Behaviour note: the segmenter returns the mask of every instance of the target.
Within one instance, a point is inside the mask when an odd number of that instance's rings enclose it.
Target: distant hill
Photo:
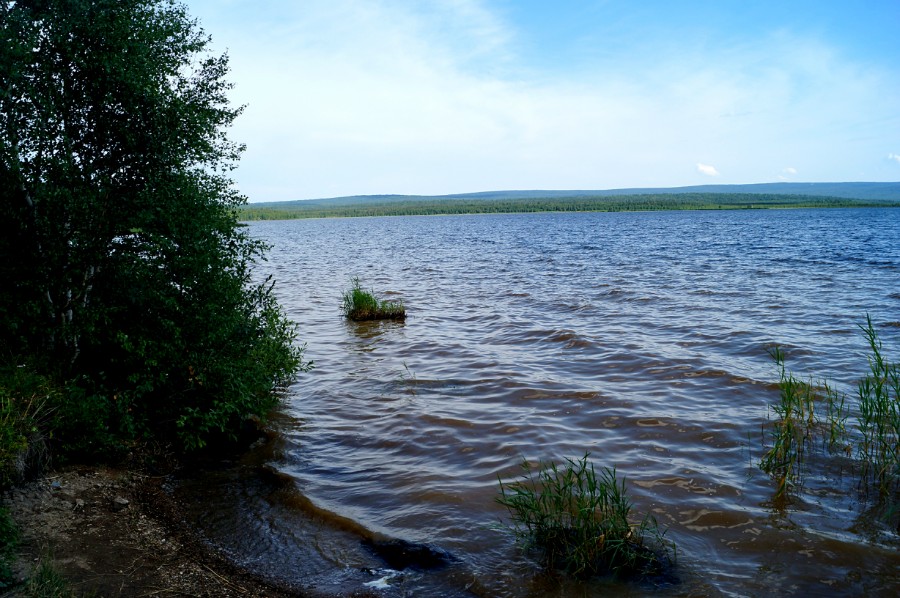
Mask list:
[[[280,210],[343,207],[365,204],[387,204],[399,202],[448,201],[456,200],[485,201],[497,200],[501,201],[535,199],[561,199],[591,197],[616,197],[636,195],[723,194],[787,195],[825,197],[871,201],[900,202],[900,182],[860,182],[814,183],[780,182],[772,183],[733,185],[705,185],[669,188],[633,188],[598,190],[520,190],[492,191],[430,196],[408,195],[365,195],[303,200],[252,203],[250,208],[271,208]]]

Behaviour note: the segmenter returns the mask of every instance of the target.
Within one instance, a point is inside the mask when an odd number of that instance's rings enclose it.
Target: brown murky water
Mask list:
[[[321,220],[253,223],[250,231],[275,245],[259,274],[273,274],[282,302],[298,324],[316,368],[291,387],[277,424],[281,435],[238,462],[178,489],[200,506],[192,516],[210,540],[245,564],[271,576],[340,594],[365,589],[387,596],[579,596],[663,594],[729,596],[854,594],[895,595],[900,587],[900,539],[869,512],[872,506],[860,495],[853,460],[821,455],[797,500],[784,511],[771,507],[775,483],[757,468],[768,404],[777,398],[777,371],[766,351],[775,342],[786,350],[789,367],[800,375],[826,376],[849,394],[867,366],[865,344],[857,326],[871,313],[889,353],[896,360],[900,343],[900,210],[831,210],[511,215]],[[636,512],[653,512],[678,547],[677,582],[661,587],[605,580],[577,583],[551,579],[495,525],[507,514],[495,501],[499,479],[518,476],[520,461],[582,456],[587,450],[597,466],[614,466],[625,476]],[[405,323],[349,323],[340,318],[340,296],[353,276],[388,298],[403,298],[410,316]],[[395,572],[361,540],[396,538],[445,550],[455,559],[441,570]]]

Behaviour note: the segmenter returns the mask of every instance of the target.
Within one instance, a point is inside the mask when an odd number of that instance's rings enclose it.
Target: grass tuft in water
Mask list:
[[[900,478],[900,393],[900,364],[890,362],[884,357],[882,344],[872,323],[871,318],[867,315],[866,327],[860,326],[871,350],[869,358],[870,371],[858,384],[859,415],[858,424],[861,438],[858,444],[858,454],[864,464],[866,477],[873,481],[882,496],[890,494]]]
[[[406,310],[401,300],[396,302],[380,300],[374,295],[374,291],[367,291],[362,288],[358,277],[351,278],[352,288],[343,293],[342,302],[342,310],[346,318],[356,321],[381,320],[381,319],[402,320],[406,318]]]
[[[831,388],[824,382],[816,384],[799,380],[786,370],[783,353],[777,347],[771,353],[780,371],[780,401],[769,407],[773,414],[770,437],[771,441],[758,466],[777,479],[775,503],[783,503],[789,492],[801,485],[805,453],[816,436],[821,437],[825,446],[830,450],[851,456],[855,452],[861,464],[863,482],[877,489],[881,499],[887,499],[888,512],[897,511],[893,499],[900,487],[900,365],[887,360],[871,318],[867,315],[866,326],[860,326],[870,348],[869,371],[857,386],[856,405],[849,404],[847,397]],[[851,412],[855,413],[855,426],[848,425]]]
[[[666,541],[654,518],[648,515],[635,525],[630,519],[632,505],[626,495],[625,480],[618,480],[615,469],[605,468],[598,474],[586,453],[581,460],[566,459],[562,466],[552,463],[541,463],[536,473],[526,460],[521,464],[525,471],[521,480],[505,483],[500,479],[500,495],[496,500],[508,509],[512,519],[511,529],[525,549],[539,549],[548,569],[562,569],[578,578],[611,573],[616,576],[645,578],[662,575],[671,563],[670,550],[674,558],[675,545]]]
[[[803,459],[817,422],[816,409],[816,389],[811,381],[806,382],[797,378],[786,370],[783,353],[778,346],[769,351],[780,371],[780,401],[770,406],[770,411],[774,413],[772,420],[770,437],[771,443],[759,463],[760,468],[777,479],[775,498],[776,502],[783,502],[790,490],[801,483]]]

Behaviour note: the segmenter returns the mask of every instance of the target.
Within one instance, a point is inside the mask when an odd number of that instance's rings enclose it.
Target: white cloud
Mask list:
[[[796,168],[790,167],[784,167],[781,171],[777,178],[781,181],[790,181],[798,172]]]
[[[705,175],[713,177],[718,176],[720,174],[714,166],[701,163],[697,163],[696,166],[698,172]]]
[[[873,154],[870,144],[881,143],[898,118],[891,98],[900,93],[900,76],[849,62],[816,39],[777,34],[762,43],[710,49],[677,44],[678,52],[654,53],[653,63],[616,53],[579,63],[577,73],[561,64],[530,61],[521,53],[530,40],[497,4],[484,0],[433,0],[417,3],[388,0],[315,0],[265,3],[265,11],[249,0],[228,0],[229,11],[221,10],[221,0],[190,0],[213,37],[215,48],[230,48],[234,103],[249,105],[231,135],[249,147],[236,174],[239,186],[254,201],[372,193],[434,194],[509,188],[601,188],[690,185],[698,176],[685,167],[684,156],[714,156],[718,165],[696,164],[697,172],[729,182],[757,182],[772,177],[772,163],[788,164],[805,155],[799,166],[807,180],[846,178],[862,169]],[[879,178],[890,179],[900,156],[891,153]],[[240,12],[241,22],[225,18]],[[785,167],[780,176],[796,175]]]

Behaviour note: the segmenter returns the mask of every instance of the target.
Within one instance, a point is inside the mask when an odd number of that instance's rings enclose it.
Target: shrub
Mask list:
[[[580,578],[609,572],[615,575],[646,577],[660,574],[669,560],[669,548],[675,548],[664,540],[654,518],[648,514],[636,524],[630,520],[632,503],[626,498],[625,480],[618,481],[615,469],[604,468],[598,476],[586,453],[581,460],[567,459],[561,468],[554,463],[541,463],[536,475],[526,460],[522,465],[525,471],[522,480],[506,483],[500,480],[500,495],[496,500],[508,509],[513,521],[511,529],[526,549],[533,548],[540,550],[546,565],[552,569],[562,569]]]
[[[375,297],[374,291],[366,291],[361,288],[360,279],[356,277],[351,280],[353,287],[349,290],[344,292],[342,299],[342,310],[346,318],[356,321],[387,319],[400,320],[405,319],[406,315],[405,307],[401,301],[394,302],[381,300]]]
[[[242,110],[228,101],[228,57],[211,54],[210,40],[182,4],[171,0],[93,0],[89,2],[54,1],[6,3],[0,11],[0,247],[0,347],[11,355],[24,356],[66,392],[57,417],[60,446],[91,452],[146,439],[170,442],[185,450],[197,449],[218,435],[232,436],[246,417],[265,414],[275,402],[272,391],[305,367],[293,327],[277,303],[269,281],[256,281],[251,272],[267,248],[239,223],[236,210],[247,201],[230,179],[243,147],[228,138],[227,131]]]

